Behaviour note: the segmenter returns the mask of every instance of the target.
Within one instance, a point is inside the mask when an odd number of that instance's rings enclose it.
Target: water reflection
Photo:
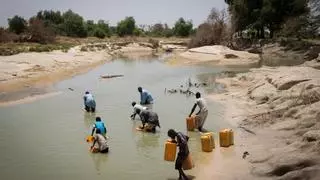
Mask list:
[[[90,129],[94,123],[95,122],[95,118],[96,114],[94,113],[88,113],[84,111],[84,123],[86,128]]]
[[[106,165],[108,158],[108,156],[110,152],[106,154],[98,153],[91,153],[89,152],[94,164],[95,169],[98,173],[99,174],[100,174],[101,168],[102,166],[103,168],[105,163]]]

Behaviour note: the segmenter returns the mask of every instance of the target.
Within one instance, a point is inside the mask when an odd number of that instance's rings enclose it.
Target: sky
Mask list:
[[[127,16],[134,16],[137,25],[144,24],[167,23],[171,27],[180,16],[186,19],[191,19],[195,26],[201,24],[207,17],[210,11],[213,7],[220,10],[228,8],[227,7],[223,0],[0,0],[0,26],[4,26],[7,27],[7,19],[16,15],[22,16],[27,19],[36,14],[39,10],[58,10],[62,12],[70,9],[82,16],[86,20],[97,20],[102,19],[107,21],[112,25],[116,25],[117,22],[123,19]]]

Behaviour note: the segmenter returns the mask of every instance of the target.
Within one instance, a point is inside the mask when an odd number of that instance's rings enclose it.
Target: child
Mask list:
[[[97,132],[98,128],[100,130],[100,134],[104,135],[105,137],[106,131],[107,131],[105,126],[103,122],[102,122],[100,117],[96,117],[96,121],[94,125],[93,124],[93,128],[92,131],[91,136],[93,136],[95,129]]]

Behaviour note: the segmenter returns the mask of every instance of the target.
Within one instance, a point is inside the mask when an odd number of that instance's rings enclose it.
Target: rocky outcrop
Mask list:
[[[247,114],[240,123],[240,127],[249,129],[256,133],[244,139],[250,143],[247,149],[250,154],[248,159],[252,166],[252,174],[261,177],[265,177],[282,180],[291,179],[318,179],[320,172],[320,95],[320,71],[310,67],[303,67],[279,67],[275,68],[269,67],[264,67],[257,69],[252,69],[247,73],[237,74],[236,77],[222,80],[217,82],[230,82],[228,97],[235,99],[242,106],[246,107]],[[261,157],[262,151],[264,155]]]

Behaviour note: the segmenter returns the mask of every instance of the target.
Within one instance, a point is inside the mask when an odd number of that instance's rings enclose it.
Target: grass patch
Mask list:
[[[60,43],[48,44],[28,43],[3,43],[1,44],[0,45],[0,55],[3,56],[7,56],[21,53],[28,52],[48,52],[56,50],[63,50],[61,51],[66,52],[75,45],[68,43]]]

